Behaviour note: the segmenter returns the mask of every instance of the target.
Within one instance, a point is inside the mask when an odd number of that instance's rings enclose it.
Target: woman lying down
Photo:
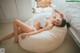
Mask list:
[[[17,43],[18,43],[18,35],[22,33],[23,31],[24,34],[20,37],[23,39],[27,38],[31,35],[39,33],[46,30],[50,30],[53,26],[61,27],[65,27],[63,26],[67,25],[67,27],[70,27],[70,24],[66,22],[65,18],[64,20],[64,15],[62,14],[58,11],[55,12],[60,15],[60,19],[56,18],[56,15],[51,16],[53,17],[46,18],[46,20],[45,22],[43,18],[41,21],[37,21],[33,23],[34,28],[32,28],[24,23],[18,20],[16,20],[13,22],[14,32],[13,32],[10,34],[6,36],[0,40],[0,43],[13,37],[15,37],[14,41]],[[40,22],[43,20],[45,23]]]

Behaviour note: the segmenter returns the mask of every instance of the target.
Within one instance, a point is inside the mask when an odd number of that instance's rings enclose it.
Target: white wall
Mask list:
[[[32,7],[34,3],[31,3],[35,1],[33,0],[0,0],[0,22],[8,22],[12,21],[17,18],[18,19],[23,20],[27,20],[31,18],[32,18]],[[64,13],[64,10],[66,7],[67,6],[73,3],[74,2],[66,2],[66,0],[53,0],[54,4],[55,4],[57,9],[63,13]]]
[[[77,2],[66,2],[66,0],[52,0],[54,3],[56,7],[59,11],[64,12],[65,10],[69,5],[77,3]],[[79,3],[80,2],[78,2],[78,3]]]
[[[64,16],[67,21],[67,23],[70,19],[69,17],[68,19],[66,12],[67,12],[67,8],[68,9],[73,5],[77,4],[78,3],[79,5],[80,2],[66,2],[66,0],[53,0],[54,4],[55,4],[56,8],[57,9],[64,14]]]
[[[54,3],[56,7],[59,11],[63,12],[64,8],[68,5],[67,4],[66,0],[53,0]]]
[[[14,19],[27,20],[32,17],[32,7],[31,0],[0,0],[0,22],[9,22],[14,20]]]

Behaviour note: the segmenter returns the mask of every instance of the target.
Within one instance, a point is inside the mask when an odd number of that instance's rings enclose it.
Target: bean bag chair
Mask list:
[[[19,44],[23,49],[33,52],[39,53],[43,53],[52,51],[61,45],[66,35],[67,29],[66,25],[65,27],[61,27],[53,26],[53,28],[49,30],[41,32],[37,34],[29,36],[29,38],[21,39],[21,36],[22,34],[19,35]],[[37,18],[31,18],[30,20],[25,23],[28,25],[30,25],[31,21]]]

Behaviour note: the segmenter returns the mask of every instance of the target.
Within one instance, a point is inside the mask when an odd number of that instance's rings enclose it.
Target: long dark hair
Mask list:
[[[68,22],[67,23],[65,19],[62,19],[62,24],[58,27],[64,27],[66,24],[69,29],[70,25]]]

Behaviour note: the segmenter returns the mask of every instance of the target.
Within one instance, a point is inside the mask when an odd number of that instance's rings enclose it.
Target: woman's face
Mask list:
[[[62,23],[62,19],[56,18],[54,19],[53,20],[53,24],[57,25],[55,26],[60,26]]]

